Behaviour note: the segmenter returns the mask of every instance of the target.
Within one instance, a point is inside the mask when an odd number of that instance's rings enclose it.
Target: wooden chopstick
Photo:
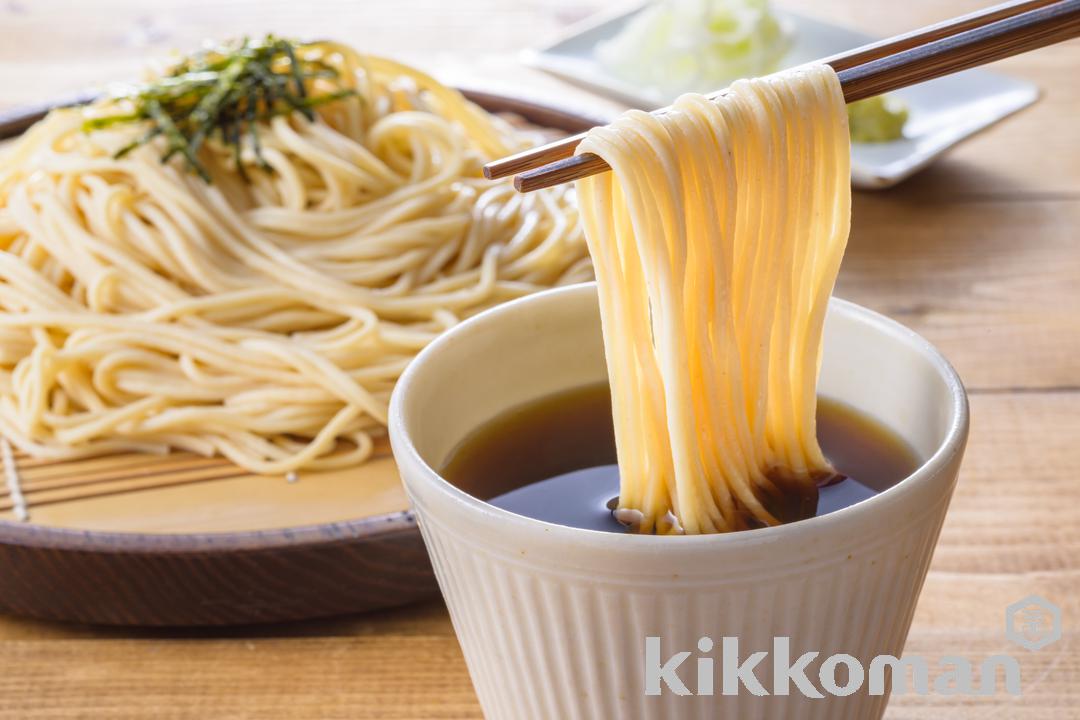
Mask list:
[[[852,102],[1080,36],[1080,0],[1058,0],[1054,2],[1022,2],[1003,5],[861,48],[830,59],[830,64],[842,66],[838,73],[846,101]],[[515,173],[514,185],[522,193],[564,183],[606,171],[610,168],[601,158],[589,153],[573,155],[575,147],[585,137],[581,134],[496,161],[485,168],[485,175],[493,178]],[[852,57],[875,58],[853,65]],[[945,35],[949,28],[962,27],[961,31]],[[935,38],[921,44],[911,44],[926,38]]]
[[[830,65],[838,72],[878,59],[949,37],[1042,7],[1056,4],[1060,0],[1013,0],[990,7],[868,44],[818,61]]]
[[[1013,0],[1001,4],[866,45],[822,59],[818,62],[831,65],[837,72],[982,26],[1035,9],[1053,4],[1060,0]],[[488,163],[482,170],[487,179],[497,179],[531,170],[565,158],[572,157],[577,146],[585,138],[585,133],[580,133]],[[665,113],[669,108],[662,108],[654,112]]]
[[[1059,0],[1059,2],[977,28],[922,46],[891,55],[842,71],[839,75],[846,99],[852,102],[999,60],[1080,36],[1080,0]]]

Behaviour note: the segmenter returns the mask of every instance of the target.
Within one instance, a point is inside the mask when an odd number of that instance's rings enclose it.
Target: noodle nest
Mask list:
[[[305,56],[332,68],[351,95],[320,106],[312,121],[297,111],[259,121],[258,148],[245,136],[235,150],[210,137],[197,158],[210,177],[209,184],[175,159],[162,163],[162,137],[115,157],[145,130],[134,123],[85,132],[85,120],[124,108],[123,98],[80,109],[55,111],[0,155],[0,434],[33,456],[60,459],[123,451],[164,453],[174,449],[225,457],[253,473],[277,473],[348,466],[366,460],[385,427],[389,395],[399,374],[420,348],[454,324],[492,305],[549,287],[591,279],[592,271],[571,190],[557,189],[521,196],[507,183],[482,180],[481,164],[523,148],[537,139],[482,110],[417,70],[332,43],[302,45]]]

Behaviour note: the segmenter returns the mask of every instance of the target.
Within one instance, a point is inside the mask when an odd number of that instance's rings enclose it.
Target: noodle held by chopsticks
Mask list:
[[[816,386],[825,313],[847,240],[850,217],[849,147],[844,99],[835,72],[824,64],[734,83],[722,98],[683,95],[665,115],[631,111],[612,125],[591,130],[577,151],[599,154],[614,171],[578,181],[583,221],[596,269],[608,369],[611,384],[620,476],[619,515],[642,532],[693,534],[730,531],[781,521],[772,508],[785,492],[798,492],[833,473],[816,440]]]

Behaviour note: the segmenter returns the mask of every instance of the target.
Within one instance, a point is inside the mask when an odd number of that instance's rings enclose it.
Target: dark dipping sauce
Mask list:
[[[562,498],[547,509],[522,506],[520,489],[539,482],[562,480],[563,496],[569,479],[572,487],[581,489],[583,503],[591,500],[589,487],[608,488],[606,499],[617,494],[618,483],[610,391],[606,384],[595,384],[555,394],[510,410],[479,428],[461,443],[442,470],[443,477],[469,494],[522,514],[561,524],[590,527],[594,519],[581,520],[572,507],[563,512]],[[820,490],[811,483],[786,480],[781,472],[769,474],[780,491],[779,496],[761,498],[768,509],[785,523],[840,509],[891,487],[914,472],[921,464],[915,452],[899,436],[879,422],[845,404],[819,396],[817,411],[817,436],[823,452],[840,475],[846,477],[822,481]],[[758,526],[749,519],[746,528]]]

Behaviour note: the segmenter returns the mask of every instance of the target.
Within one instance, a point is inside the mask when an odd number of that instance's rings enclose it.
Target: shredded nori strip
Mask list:
[[[257,124],[278,116],[298,112],[311,121],[315,120],[314,108],[323,104],[358,96],[355,90],[344,88],[317,95],[311,95],[309,84],[314,79],[338,79],[339,72],[321,59],[304,59],[304,44],[267,35],[261,42],[252,43],[247,38],[231,44],[198,52],[180,61],[162,77],[120,98],[131,103],[133,109],[118,114],[88,119],[83,126],[85,133],[126,123],[146,123],[149,129],[114,154],[118,159],[161,136],[165,141],[162,163],[179,154],[187,168],[209,183],[211,176],[197,157],[207,138],[216,137],[232,152],[238,173],[247,181],[248,175],[241,162],[242,141],[247,136],[259,168],[270,173],[273,169],[263,156]]]

